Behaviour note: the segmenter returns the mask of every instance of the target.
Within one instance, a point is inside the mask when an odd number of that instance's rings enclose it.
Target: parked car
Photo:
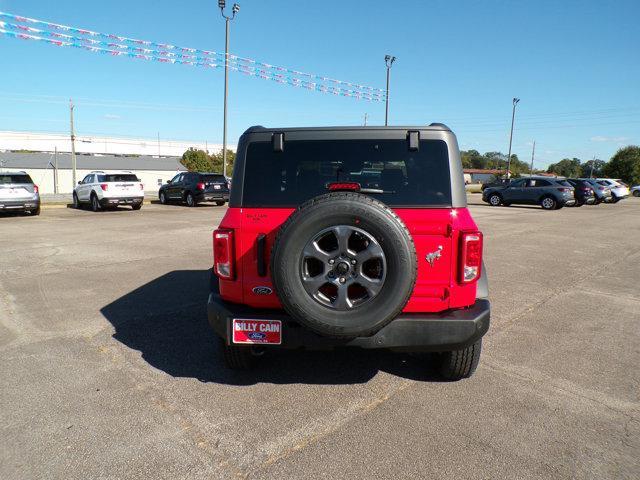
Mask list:
[[[616,204],[619,201],[628,197],[630,193],[628,186],[619,180],[609,179],[605,179],[601,178],[597,180],[599,184],[610,187],[611,191],[611,201]]]
[[[93,171],[84,177],[73,190],[73,203],[75,208],[79,208],[87,203],[94,212],[104,209],[112,209],[122,205],[129,205],[134,210],[140,210],[142,206],[144,197],[144,186],[135,174],[130,171]]]
[[[483,200],[493,206],[517,204],[525,204],[540,205],[543,209],[548,210],[560,209],[565,206],[571,206],[575,203],[574,188],[570,183],[562,179],[542,177],[528,177],[526,178],[514,179],[507,185],[486,188],[483,193]]]
[[[605,202],[610,203],[612,198],[611,189],[609,186],[603,185],[595,179],[583,178],[579,180],[583,180],[591,185],[593,189],[595,197],[595,204],[599,204]]]
[[[235,164],[229,208],[213,236],[214,279],[208,303],[208,319],[215,333],[220,337],[224,360],[229,368],[250,368],[267,348],[330,348],[343,347],[382,348],[418,352],[437,352],[438,370],[448,380],[471,376],[479,362],[482,338],[489,328],[490,312],[486,278],[482,262],[482,236],[467,208],[462,167],[455,135],[443,124],[412,127],[343,127],[272,129],[252,127],[242,135]],[[379,186],[375,188],[363,183],[362,171],[379,171]]]
[[[206,201],[213,201],[219,206],[224,205],[229,199],[229,182],[223,175],[209,172],[181,172],[159,189],[159,199],[162,204],[166,204],[172,202],[184,202],[190,207],[197,206],[198,203]]]
[[[579,207],[586,204],[589,205],[595,204],[596,198],[593,187],[590,183],[585,180],[577,179],[567,179],[566,181],[574,187],[574,193],[576,201],[574,206]]]
[[[34,184],[30,176],[25,172],[4,172],[0,171],[0,211],[17,211],[28,212],[32,215],[39,215],[41,210],[41,205],[38,186]]]
[[[636,197],[640,197],[640,185],[636,185],[638,186],[633,186],[631,189],[631,194]]]

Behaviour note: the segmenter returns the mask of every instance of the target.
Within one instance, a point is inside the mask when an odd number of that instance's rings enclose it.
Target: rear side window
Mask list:
[[[0,175],[0,184],[32,184],[33,182],[29,175],[21,174],[8,174],[4,173]]]
[[[551,185],[552,184],[548,181],[543,179],[531,179],[529,182],[529,186],[534,187],[546,187]]]
[[[569,182],[565,180],[558,180],[555,182],[563,186],[568,187],[572,187],[573,185]]]
[[[98,174],[98,182],[138,182],[139,180],[135,174]]]
[[[333,182],[357,182],[365,192],[394,207],[428,206],[451,206],[451,196],[449,162],[446,142],[438,140],[422,140],[417,151],[408,151],[407,140],[309,140],[305,141],[286,141],[283,152],[274,152],[271,142],[254,142],[249,145],[246,157],[242,204],[246,207],[295,207],[315,196],[328,192],[327,185]]]

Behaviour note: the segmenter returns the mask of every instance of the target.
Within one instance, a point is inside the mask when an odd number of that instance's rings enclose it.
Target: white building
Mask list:
[[[137,175],[145,187],[145,191],[157,191],[159,186],[175,176],[177,172],[187,170],[179,163],[180,157],[167,157],[104,155],[78,154],[76,158],[76,182],[81,180],[90,172],[96,170],[128,170]],[[62,193],[71,193],[74,187],[71,154],[59,154],[41,152],[35,153],[0,152],[0,171],[24,171],[29,174],[34,182],[39,188],[41,194]]]
[[[119,137],[107,137],[80,135],[76,135],[75,147],[76,153],[113,154],[125,155],[130,154],[154,156],[180,156],[190,147],[209,151],[209,153],[216,153],[222,150],[222,145],[210,143],[206,141],[192,141],[147,139]],[[0,131],[0,151],[23,150],[43,152],[71,152],[71,142],[69,134],[42,133],[26,132]],[[235,145],[227,145],[230,149],[235,150]]]
[[[128,170],[136,174],[144,184],[146,191],[157,191],[160,185],[173,177],[177,172],[186,170],[179,162],[181,156],[189,148],[205,150],[211,153],[219,153],[223,145],[201,142],[115,137],[103,137],[79,135],[75,139],[76,161],[76,182],[81,180],[92,170]],[[26,171],[43,194],[56,193],[71,193],[74,187],[72,165],[70,136],[64,134],[0,131],[0,170],[11,171]],[[235,150],[235,145],[228,145],[229,149]]]

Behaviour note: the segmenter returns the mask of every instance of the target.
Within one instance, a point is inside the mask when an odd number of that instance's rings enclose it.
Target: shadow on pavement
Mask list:
[[[184,377],[195,378],[201,381],[237,385],[252,385],[258,383],[290,384],[295,383],[320,384],[347,384],[366,383],[380,371],[415,380],[440,381],[426,358],[384,351],[344,350],[316,352],[276,350],[265,355],[257,368],[249,372],[237,372],[228,370],[223,365],[217,339],[208,325],[206,313],[206,306],[211,280],[211,270],[181,270],[168,273],[130,292],[101,309],[101,313],[115,328],[114,338],[130,348],[141,352],[143,359],[152,366],[174,377]]]

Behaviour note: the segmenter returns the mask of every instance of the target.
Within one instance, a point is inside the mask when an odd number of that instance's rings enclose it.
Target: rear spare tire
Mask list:
[[[401,312],[412,293],[416,279],[417,261],[413,241],[405,225],[390,208],[376,199],[355,192],[334,192],[313,198],[298,208],[282,226],[276,238],[271,258],[271,271],[275,290],[285,310],[300,323],[323,335],[342,337],[369,336],[386,325]]]

